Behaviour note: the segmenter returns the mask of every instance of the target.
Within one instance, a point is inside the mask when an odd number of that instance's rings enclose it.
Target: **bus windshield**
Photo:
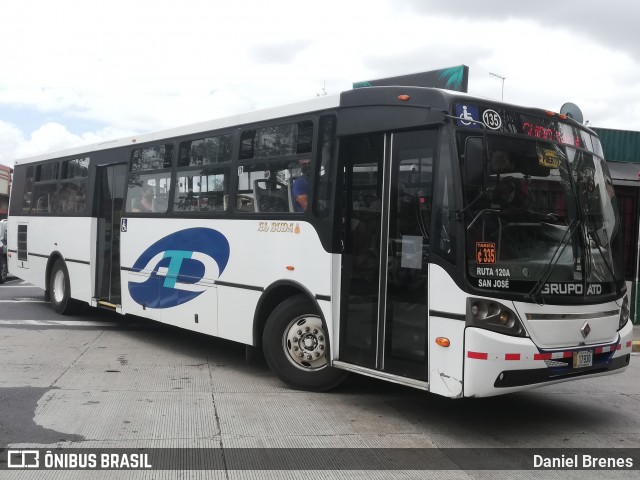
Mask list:
[[[563,297],[587,297],[593,299],[620,293],[615,278],[622,278],[620,222],[611,178],[604,160],[588,151],[539,139],[531,139],[494,135],[487,135],[486,142],[487,175],[480,186],[465,185],[465,208],[468,274],[473,286],[486,290],[517,293],[539,302],[557,300]]]

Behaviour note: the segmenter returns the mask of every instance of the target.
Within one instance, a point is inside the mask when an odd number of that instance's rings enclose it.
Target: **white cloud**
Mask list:
[[[401,4],[403,8],[423,16],[444,16],[459,18],[471,21],[491,20],[503,23],[521,20],[529,20],[546,27],[560,27],[580,39],[595,39],[612,48],[627,52],[637,60],[640,60],[640,31],[637,27],[638,18],[640,18],[640,3],[623,0],[609,0],[605,3],[592,1],[576,0],[538,0],[534,3],[528,2],[501,2],[497,5],[475,0],[458,0],[454,2],[443,2],[439,0],[406,0]],[[513,39],[529,40],[543,47],[550,38],[528,38],[524,34]]]
[[[79,136],[68,131],[65,126],[55,123],[47,123],[32,133],[29,139],[18,145],[16,152],[18,158],[36,154],[41,152],[62,150],[69,145],[90,144],[102,139],[93,133],[89,133]]]
[[[0,120],[0,164],[9,165],[9,166],[13,165],[15,158],[15,153],[19,145],[21,145],[24,141],[22,133],[16,126]]]
[[[123,137],[130,133],[120,129],[107,128],[94,132],[89,132],[79,135],[69,132],[65,126],[54,122],[50,122],[43,125],[26,137],[18,128],[13,125],[0,121],[0,163],[12,166],[15,160],[46,152],[59,151],[74,146],[91,144],[110,139]]]

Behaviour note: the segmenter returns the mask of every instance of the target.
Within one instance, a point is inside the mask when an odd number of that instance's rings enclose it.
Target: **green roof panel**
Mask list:
[[[602,128],[592,128],[599,136],[602,144],[606,160],[611,161],[615,161],[635,163],[640,163],[640,132],[634,131],[617,130]]]

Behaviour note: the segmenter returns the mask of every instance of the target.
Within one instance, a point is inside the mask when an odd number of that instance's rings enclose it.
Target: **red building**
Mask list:
[[[0,219],[7,219],[11,179],[12,169],[5,165],[0,164]]]

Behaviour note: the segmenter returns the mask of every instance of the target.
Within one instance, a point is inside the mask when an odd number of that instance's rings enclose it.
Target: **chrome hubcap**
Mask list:
[[[64,298],[65,294],[65,276],[63,270],[58,270],[55,274],[53,282],[53,292],[52,292],[54,300],[58,303],[62,302]]]
[[[326,355],[326,335],[323,329],[321,320],[318,316],[310,315],[306,315],[295,318],[285,330],[283,337],[283,347],[289,360],[297,367],[306,370],[319,370],[327,366]]]

